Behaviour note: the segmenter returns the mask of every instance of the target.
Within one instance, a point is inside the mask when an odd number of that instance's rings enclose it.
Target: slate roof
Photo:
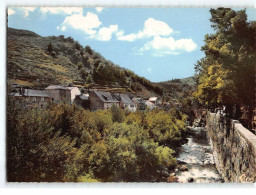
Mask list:
[[[109,103],[114,102],[112,103],[116,102],[119,102],[117,99],[112,96],[110,92],[95,91],[92,91],[104,102],[109,102],[107,103],[111,102]]]
[[[72,90],[73,87],[66,87],[58,85],[51,85],[49,86],[45,89],[56,90],[60,90],[58,89],[67,90]]]
[[[138,103],[136,104],[142,103],[143,100],[140,98],[134,98],[132,99],[134,103]]]
[[[149,101],[156,101],[157,99],[157,97],[151,97],[150,96]]]
[[[9,95],[18,96],[23,96],[38,97],[50,97],[47,92],[43,90],[39,90],[25,89],[24,94],[24,95],[19,94],[21,93],[13,93]]]
[[[119,101],[120,101],[125,104],[135,104],[129,97],[127,94],[116,94],[118,93],[114,94],[115,98]]]
[[[80,99],[85,100],[89,100],[89,95],[87,94],[82,94],[78,96]]]
[[[39,90],[25,89],[24,95],[26,96],[41,97],[50,97],[48,93],[44,90]]]
[[[66,87],[67,89],[72,90],[78,87]]]

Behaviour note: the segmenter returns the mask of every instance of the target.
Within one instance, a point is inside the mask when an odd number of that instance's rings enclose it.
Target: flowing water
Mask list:
[[[218,183],[223,182],[215,167],[215,163],[209,141],[207,131],[202,127],[198,127],[196,128],[192,128],[188,137],[188,142],[182,145],[178,152],[177,160],[180,167],[187,168],[182,171],[176,170],[176,176],[178,177],[178,181],[181,183],[193,182],[196,183]]]

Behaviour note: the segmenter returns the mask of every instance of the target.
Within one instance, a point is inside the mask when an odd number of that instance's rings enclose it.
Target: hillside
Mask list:
[[[162,88],[146,79],[137,75],[131,71],[123,68],[107,60],[88,46],[84,47],[72,38],[70,37],[65,38],[63,35],[57,36],[43,37],[31,31],[8,28],[7,35],[7,73],[9,82],[28,87],[35,88],[43,88],[50,84],[71,85],[82,87],[100,88],[104,90],[119,92],[130,92],[140,96],[161,95],[163,91]]]
[[[163,82],[155,83],[156,84],[164,90],[165,92],[164,96],[168,99],[178,100],[179,101],[187,97],[191,97],[192,93],[195,89],[195,85],[196,85],[194,78],[194,76],[192,76],[187,78],[181,79],[175,79]]]

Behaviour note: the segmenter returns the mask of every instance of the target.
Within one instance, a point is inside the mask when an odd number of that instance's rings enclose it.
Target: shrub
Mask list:
[[[176,161],[173,155],[174,151],[170,147],[169,142],[180,142],[180,133],[184,127],[185,116],[175,110],[170,112],[160,111],[152,111],[144,113],[124,113],[118,106],[112,106],[111,110],[99,110],[95,112],[88,111],[74,105],[60,104],[51,104],[48,108],[44,110],[33,108],[28,108],[24,109],[21,104],[17,104],[12,98],[8,98],[7,115],[7,177],[9,182],[90,182],[105,181],[112,182],[165,181],[163,177],[166,169],[175,165]]]
[[[117,107],[114,103],[111,107],[112,117],[113,122],[117,122],[120,123],[124,121],[124,114],[121,108]]]

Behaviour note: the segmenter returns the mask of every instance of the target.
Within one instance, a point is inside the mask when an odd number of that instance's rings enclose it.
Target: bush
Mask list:
[[[19,103],[8,97],[7,116],[7,180],[10,182],[78,182],[114,182],[165,181],[164,173],[167,168],[172,167],[177,163],[173,155],[174,151],[170,147],[171,143],[180,141],[180,134],[184,127],[185,116],[174,110],[170,112],[158,111],[154,111],[143,113],[138,112],[125,114],[119,107],[112,106],[111,110],[99,110],[95,112],[88,111],[74,105],[60,104],[51,104],[48,109],[43,110],[35,108],[25,108]]]
[[[111,107],[112,117],[113,122],[117,122],[120,123],[124,121],[124,114],[121,108],[117,107],[114,103]]]

